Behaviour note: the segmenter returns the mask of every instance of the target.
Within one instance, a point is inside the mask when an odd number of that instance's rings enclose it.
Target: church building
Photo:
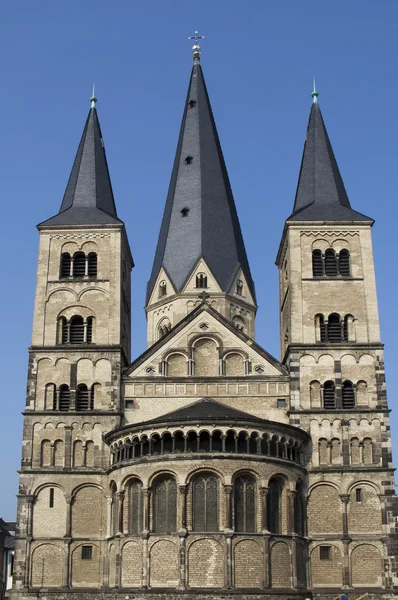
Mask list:
[[[134,265],[125,226],[117,213],[94,96],[59,212],[39,225],[40,242],[19,486],[13,600],[85,600],[89,598],[220,600],[227,597],[279,600],[314,598],[330,600],[343,593],[353,599],[369,591],[369,599],[393,599],[398,582],[395,486],[371,236],[373,220],[351,207],[314,91],[294,206],[286,199],[286,217],[276,258],[280,293],[280,359],[275,358],[255,342],[256,292],[200,61],[198,38],[193,46],[193,63],[168,193],[146,296],[147,350],[133,361],[130,355],[131,319],[130,274]]]

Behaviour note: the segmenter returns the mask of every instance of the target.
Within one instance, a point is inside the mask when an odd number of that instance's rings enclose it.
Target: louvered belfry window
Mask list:
[[[331,343],[340,343],[342,340],[342,331],[341,326],[340,315],[334,313],[329,315],[328,322],[328,341]]]
[[[92,278],[96,277],[97,275],[97,254],[93,252],[88,254],[88,276]]]
[[[322,277],[324,273],[323,272],[323,264],[322,251],[320,250],[314,250],[312,254],[313,277]]]
[[[331,381],[326,381],[324,385],[323,395],[324,403],[324,408],[327,409],[335,409],[336,407],[335,394],[335,386],[333,382]]]
[[[76,252],[73,257],[73,276],[78,278],[83,277],[85,276],[85,272],[86,258],[84,253],[82,252]]]
[[[350,255],[348,250],[344,249],[340,251],[339,256],[339,274],[344,277],[349,277],[350,275]]]
[[[84,343],[84,324],[82,316],[73,316],[70,321],[70,340],[69,340],[71,344],[77,344]]]
[[[93,317],[88,317],[87,320],[87,343],[92,343],[93,322]]]
[[[192,491],[193,501],[193,531],[218,531],[218,480],[213,474],[201,474],[194,479]]]
[[[82,384],[77,387],[76,394],[76,407],[77,411],[85,411],[89,410],[90,405],[89,392],[87,385],[83,384]]]
[[[348,381],[343,382],[342,391],[342,403],[343,409],[350,409],[355,407],[355,393],[354,388],[352,382]]]
[[[58,324],[59,329],[58,330],[58,339],[59,343],[66,344],[68,341],[68,325],[66,317],[60,317]]]
[[[142,532],[142,518],[143,514],[142,487],[142,483],[136,480],[130,484],[129,493],[129,497],[130,501],[129,510],[130,519],[129,524],[130,533],[137,535]]]
[[[235,527],[235,531],[240,532],[256,532],[255,515],[255,492],[256,488],[254,479],[249,476],[242,476],[235,479],[234,494],[234,505]]]
[[[61,385],[59,389],[58,396],[58,400],[59,410],[62,411],[69,411],[70,401],[70,391],[68,386],[66,385]]]
[[[325,252],[325,272],[326,276],[331,277],[336,277],[338,273],[337,267],[337,263],[335,251],[332,249],[327,249]]]
[[[70,277],[71,257],[69,253],[62,253],[61,256],[60,274],[60,278],[66,278]]]
[[[174,533],[177,529],[177,487],[175,479],[170,476],[166,476],[157,480],[154,486],[153,503],[153,510],[154,532],[159,533]]]

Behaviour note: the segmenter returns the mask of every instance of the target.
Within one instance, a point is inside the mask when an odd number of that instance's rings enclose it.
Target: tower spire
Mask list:
[[[60,209],[58,214],[39,225],[77,225],[122,223],[117,216],[116,209],[108,167],[103,140],[96,107],[95,86],[90,99],[91,106],[76,155]]]
[[[153,266],[147,290],[147,303],[150,298],[160,271],[164,269],[170,279],[175,290],[180,293],[190,277],[195,266],[203,258],[223,293],[228,293],[240,268],[247,283],[251,295],[255,300],[255,292],[235,204],[210,103],[201,66],[195,53],[199,52],[197,41],[200,37],[195,31],[194,63],[189,84],[174,164]]]
[[[318,102],[318,94],[314,79],[312,95],[313,101],[310,114],[296,194],[293,213],[287,220],[318,220],[341,221],[372,221],[368,217],[352,209],[344,185],[326,128]]]

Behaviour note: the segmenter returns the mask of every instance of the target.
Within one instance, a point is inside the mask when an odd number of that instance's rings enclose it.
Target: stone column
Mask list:
[[[226,435],[224,434],[221,435],[222,445],[222,452],[225,453],[226,443]]]
[[[143,489],[144,505],[144,533],[149,533],[150,529],[150,501],[151,491],[148,487],[147,489]]]
[[[148,588],[149,582],[149,564],[148,545],[148,541],[149,533],[145,532],[141,536],[143,540],[143,546],[142,569],[142,588]],[[144,490],[147,492],[149,490]]]
[[[232,485],[224,485],[225,497],[226,512],[225,515],[225,524],[227,529],[229,530],[233,530],[232,517]]]
[[[294,534],[291,541],[291,551],[292,573],[292,586],[295,590],[297,587],[297,542],[296,537]]]
[[[72,507],[73,501],[72,496],[68,495],[65,497],[66,505],[66,516],[65,533],[64,538],[68,538],[69,539],[71,538],[72,518]]]
[[[117,497],[118,501],[117,503],[118,507],[118,535],[123,535],[123,516],[124,498],[125,494],[124,491],[117,493]]]
[[[70,577],[70,541],[69,539],[65,539],[64,554],[64,564],[63,583],[63,587],[69,588],[71,584]]]
[[[263,582],[264,588],[269,588],[270,586],[270,554],[269,541],[269,537],[268,535],[264,535],[264,577]]]
[[[348,536],[348,504],[350,499],[350,495],[340,495],[341,499],[343,503],[343,533],[344,537]]]
[[[350,572],[349,547],[351,540],[351,539],[347,537],[343,539],[344,548],[343,563],[343,588],[349,588],[350,586],[350,579],[351,581]]]
[[[107,499],[107,532],[106,537],[111,537],[113,532],[112,531],[112,508],[113,500],[112,496],[108,496]]]
[[[186,505],[187,493],[187,485],[179,485],[180,497],[181,505],[180,526],[181,530],[185,532],[186,532],[186,527],[187,509]]]
[[[65,433],[65,466],[66,468],[70,468],[72,464],[72,427],[70,426],[66,426],[64,427]]]
[[[292,535],[295,531],[295,501],[296,491],[292,490],[288,490],[287,495],[288,503],[287,526],[287,534]]]
[[[262,487],[259,489],[260,495],[260,501],[259,505],[261,508],[261,529],[263,533],[270,533],[268,532],[267,523],[267,497],[269,488],[267,487]]]
[[[226,532],[227,553],[226,556],[226,586],[229,590],[233,589],[233,575],[232,570],[233,566],[232,553],[232,540],[233,532],[234,531],[230,530]]]

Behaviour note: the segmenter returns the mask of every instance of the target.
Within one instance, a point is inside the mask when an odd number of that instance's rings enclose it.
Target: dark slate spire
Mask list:
[[[287,220],[298,220],[353,221],[373,221],[368,217],[352,209],[339,170],[317,99],[318,94],[315,89],[312,94],[313,102],[310,114],[306,140],[303,153],[293,213]]]
[[[203,257],[223,291],[228,293],[240,266],[255,300],[255,292],[236,209],[210,103],[199,59],[200,53],[195,51],[194,60],[171,179],[151,275],[147,288],[147,303],[150,297],[160,270],[163,267],[178,293],[182,289],[199,259]]]
[[[40,226],[47,225],[88,225],[117,224],[123,223],[117,217],[116,210],[108,168],[102,136],[95,105],[96,99],[93,94],[91,101],[91,106],[69,179],[59,213],[55,216],[41,223]]]

